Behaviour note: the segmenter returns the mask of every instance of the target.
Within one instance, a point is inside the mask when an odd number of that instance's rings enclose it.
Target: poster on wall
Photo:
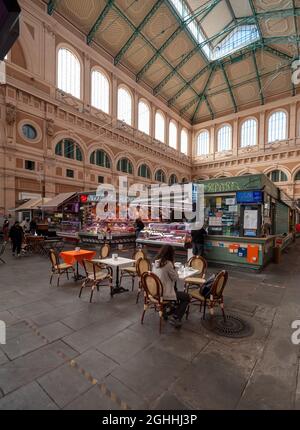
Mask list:
[[[245,210],[244,215],[244,229],[249,230],[257,230],[258,226],[258,211],[256,210]]]

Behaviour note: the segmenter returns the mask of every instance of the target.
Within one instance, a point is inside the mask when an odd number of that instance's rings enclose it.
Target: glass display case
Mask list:
[[[81,222],[79,221],[63,221],[58,225],[57,226],[57,236],[61,237],[65,237],[74,238],[78,239],[80,237],[78,235],[81,228]]]
[[[151,223],[141,231],[138,240],[137,238],[137,243],[148,245],[157,245],[161,246],[166,244],[181,248],[189,248],[191,245],[191,237],[189,228],[188,224],[180,223],[160,224],[158,223]]]
[[[105,241],[111,244],[118,244],[131,242],[135,242],[135,228],[133,222],[126,220],[107,220],[97,221],[94,219],[90,219],[82,228],[79,234],[81,241],[85,243],[101,243]]]

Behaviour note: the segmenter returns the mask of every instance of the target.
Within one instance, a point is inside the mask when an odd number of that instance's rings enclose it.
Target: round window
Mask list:
[[[23,124],[22,130],[24,135],[27,139],[34,140],[37,138],[37,132],[35,128],[32,125],[26,124],[24,126]]]

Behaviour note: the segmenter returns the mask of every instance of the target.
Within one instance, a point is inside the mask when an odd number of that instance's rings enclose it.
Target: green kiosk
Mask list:
[[[259,270],[272,260],[275,246],[286,247],[293,239],[294,227],[293,223],[294,215],[293,202],[288,196],[281,192],[279,188],[263,174],[247,175],[238,177],[220,178],[197,182],[204,185],[205,201],[205,218],[208,229],[208,235],[205,246],[205,255],[208,261],[244,267]]]

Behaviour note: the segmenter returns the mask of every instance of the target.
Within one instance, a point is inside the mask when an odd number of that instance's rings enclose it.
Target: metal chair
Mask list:
[[[0,261],[5,264],[7,263],[5,261],[2,257],[4,253],[6,248],[7,242],[4,242],[1,247],[0,250]]]
[[[224,305],[223,292],[225,287],[228,280],[228,272],[224,270],[217,274],[213,283],[211,289],[210,293],[208,297],[204,297],[201,293],[199,289],[198,290],[194,290],[189,293],[191,300],[190,304],[187,309],[186,318],[188,318],[191,303],[192,304],[200,304],[200,313],[202,309],[202,305],[204,305],[203,319],[205,319],[206,309],[207,305],[208,305],[211,316],[215,315],[214,314],[214,306],[220,305],[225,323],[226,317],[224,309]]]
[[[50,285],[52,285],[52,280],[54,275],[58,275],[57,282],[57,288],[59,285],[59,283],[61,275],[66,274],[68,281],[69,279],[69,272],[75,273],[73,266],[69,264],[65,263],[60,263],[59,258],[55,251],[52,249],[50,249],[49,254],[50,259],[51,263],[51,269],[52,273],[50,279]]]
[[[104,286],[103,282],[108,281],[107,286],[109,286],[111,291],[111,297],[112,295],[112,269],[109,267],[104,267],[93,262],[89,260],[83,260],[83,264],[85,271],[86,275],[86,279],[84,281],[82,285],[79,293],[79,297],[81,297],[82,291],[85,288],[91,286],[90,304],[92,302],[93,294],[96,287],[98,292],[100,285]]]
[[[163,299],[163,286],[159,278],[153,272],[147,272],[142,275],[141,279],[141,283],[144,293],[144,308],[141,320],[141,324],[143,324],[146,311],[150,308],[154,309],[155,311],[159,313],[159,333],[161,333],[163,316],[164,314],[164,307],[169,306],[172,301],[168,301]]]
[[[136,263],[136,269],[137,275],[139,279],[139,284],[138,291],[136,299],[136,304],[138,303],[141,292],[142,291],[141,278],[143,274],[150,271],[151,269],[151,265],[150,261],[146,258],[140,258]]]
[[[130,278],[132,283],[132,290],[133,292],[135,279],[138,276],[137,273],[136,265],[138,260],[142,258],[145,258],[145,254],[142,250],[138,249],[133,254],[132,259],[136,261],[133,265],[125,267],[121,269],[120,284],[121,285],[123,278]]]
[[[198,288],[205,282],[204,278],[207,270],[207,266],[208,266],[207,262],[203,257],[199,256],[194,256],[187,262],[188,266],[201,272],[198,275],[189,277],[185,279],[184,288],[184,290],[188,293],[190,288],[194,287]]]

